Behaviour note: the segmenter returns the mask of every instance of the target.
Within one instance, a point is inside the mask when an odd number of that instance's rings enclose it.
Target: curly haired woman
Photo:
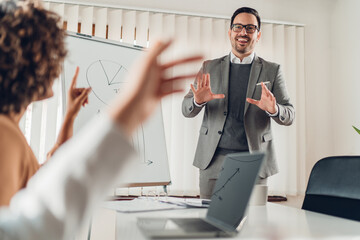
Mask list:
[[[40,166],[18,125],[28,105],[35,101],[46,99],[53,95],[52,86],[54,81],[60,74],[63,61],[67,53],[64,42],[65,31],[59,29],[60,17],[54,13],[35,6],[36,2],[20,7],[12,1],[1,1],[0,6],[0,206],[9,204],[11,198],[16,192],[25,187],[28,181],[36,172]],[[68,103],[64,122],[55,145],[48,154],[48,158],[54,153],[57,148],[72,136],[74,120],[81,107],[87,103],[87,96],[91,89],[75,88],[78,69],[77,69],[71,86],[68,92]]]

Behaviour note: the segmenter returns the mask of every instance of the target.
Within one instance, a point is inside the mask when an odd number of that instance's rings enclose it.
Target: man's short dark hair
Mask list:
[[[261,21],[260,17],[258,13],[255,9],[247,7],[243,7],[238,9],[233,13],[233,14],[231,18],[230,28],[231,28],[234,20],[237,15],[241,13],[248,13],[254,15],[256,18],[258,23],[258,27],[260,30],[261,25]]]

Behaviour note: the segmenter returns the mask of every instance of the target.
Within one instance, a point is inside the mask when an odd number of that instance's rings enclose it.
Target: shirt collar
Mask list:
[[[233,54],[233,52],[231,52],[230,55],[230,62],[236,64],[251,64],[255,56],[255,52],[252,52],[249,56],[245,57],[241,62],[240,59]]]

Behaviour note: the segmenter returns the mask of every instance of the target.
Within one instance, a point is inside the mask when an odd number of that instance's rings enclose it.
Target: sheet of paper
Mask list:
[[[107,201],[102,204],[103,207],[125,213],[140,212],[152,211],[167,210],[178,209],[187,208],[183,205],[178,205],[170,203],[159,201],[154,198],[155,199],[149,198],[145,198],[141,197],[133,200],[127,201]]]

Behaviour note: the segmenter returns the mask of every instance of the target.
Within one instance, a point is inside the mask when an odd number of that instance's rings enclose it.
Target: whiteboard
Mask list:
[[[89,95],[89,104],[80,110],[74,124],[74,136],[92,117],[103,117],[112,100],[122,94],[127,81],[126,77],[130,68],[136,59],[141,55],[142,51],[140,47],[133,46],[82,34],[68,32],[66,40],[68,55],[65,61],[62,75],[63,97],[63,103],[66,107],[66,94],[71,82],[77,65],[80,69],[77,81],[77,87],[91,87],[92,91]],[[166,185],[170,183],[170,177],[167,154],[163,122],[161,107],[159,107],[153,116],[136,131],[132,138],[132,144],[139,154],[138,161],[130,165],[122,172],[123,176],[121,181],[117,186],[147,186]]]

